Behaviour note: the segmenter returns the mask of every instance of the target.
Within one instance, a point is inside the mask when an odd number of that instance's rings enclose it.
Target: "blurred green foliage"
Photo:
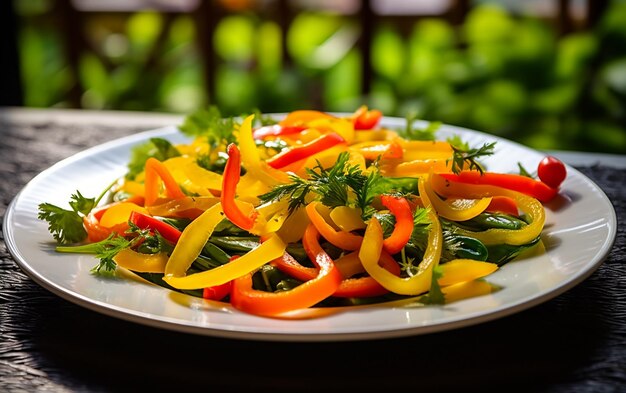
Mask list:
[[[441,18],[417,19],[409,36],[403,36],[393,24],[375,26],[371,60],[375,72],[371,94],[362,96],[360,89],[362,54],[355,48],[361,29],[352,18],[321,12],[300,12],[285,35],[292,63],[285,64],[281,44],[282,32],[278,25],[248,12],[225,17],[219,25],[214,40],[220,63],[217,73],[216,97],[206,97],[201,59],[195,42],[197,32],[190,16],[180,16],[175,19],[157,53],[155,49],[165,22],[163,15],[155,12],[138,12],[120,21],[108,15],[93,16],[86,35],[97,53],[84,53],[80,59],[79,78],[85,90],[81,99],[81,107],[133,110],[150,110],[186,113],[211,103],[217,104],[225,114],[239,114],[257,108],[264,112],[280,112],[313,107],[331,111],[352,111],[362,103],[381,109],[387,115],[405,116],[410,112],[425,120],[436,120],[500,135],[540,149],[569,149],[626,153],[626,1],[615,1],[595,29],[558,36],[551,25],[536,18],[513,15],[505,9],[489,3],[473,6],[463,26],[455,27]],[[67,94],[74,82],[63,54],[61,39],[53,24],[38,23],[50,8],[51,1],[14,2],[22,20],[20,46],[26,105],[40,107],[67,106]]]

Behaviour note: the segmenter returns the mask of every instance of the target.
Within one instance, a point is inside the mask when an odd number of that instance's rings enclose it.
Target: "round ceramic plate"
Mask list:
[[[120,271],[113,277],[99,277],[89,272],[98,262],[92,255],[61,254],[54,251],[54,242],[47,229],[47,223],[37,219],[38,203],[47,202],[66,207],[71,194],[78,190],[86,197],[97,196],[106,185],[125,174],[132,147],[152,137],[163,137],[175,143],[187,141],[174,126],[130,136],[92,148],[60,162],[35,177],[13,200],[5,215],[4,232],[8,248],[21,268],[35,281],[52,292],[81,306],[115,317],[152,326],[203,335],[261,340],[302,341],[360,340],[406,336],[458,328],[495,319],[526,309],[559,295],[582,281],[598,268],[612,247],[616,234],[616,215],[611,203],[599,187],[581,173],[570,167],[559,197],[546,206],[546,224],[542,237],[546,252],[539,255],[527,256],[509,263],[488,277],[489,282],[502,288],[491,294],[463,300],[440,306],[393,306],[382,304],[366,307],[353,307],[313,319],[278,320],[244,314],[223,303],[210,303],[201,299],[177,293],[142,280],[131,273]],[[535,168],[544,155],[521,145],[483,133],[450,126],[442,126],[436,135],[439,140],[457,134],[475,148],[486,142],[497,141],[495,152],[485,163],[489,170],[504,172],[517,172],[519,161],[527,168]],[[393,128],[403,127],[404,119],[386,118],[382,125]]]

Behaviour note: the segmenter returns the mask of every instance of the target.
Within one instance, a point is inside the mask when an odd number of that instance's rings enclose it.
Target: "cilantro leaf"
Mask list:
[[[237,125],[233,118],[223,118],[219,109],[215,105],[208,108],[199,110],[187,116],[178,128],[184,134],[191,137],[206,137],[209,145],[214,148],[221,144],[225,145],[237,141],[233,133]]]
[[[97,203],[95,198],[85,198],[77,189],[76,194],[72,194],[69,204],[72,208],[74,212],[81,213],[85,215],[89,214],[96,204]]]
[[[67,210],[49,203],[41,203],[38,207],[38,219],[48,221],[48,229],[58,244],[64,244],[77,243],[82,241],[86,238],[87,233],[83,225],[83,218],[74,210]]]
[[[82,216],[87,215],[94,208],[97,203],[96,198],[86,198],[77,190],[75,194],[72,194],[69,203],[71,210],[65,209],[49,203],[42,203],[38,205],[38,219],[43,220],[48,222],[48,229],[58,244],[64,244],[77,243],[82,241],[86,238],[87,233],[83,225],[83,220]]]

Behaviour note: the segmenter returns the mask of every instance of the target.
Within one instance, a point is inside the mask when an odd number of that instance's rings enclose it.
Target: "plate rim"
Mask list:
[[[489,309],[475,312],[474,315],[449,318],[443,321],[403,328],[389,329],[375,331],[315,333],[266,332],[237,329],[225,329],[189,324],[161,316],[159,318],[97,300],[61,287],[34,269],[22,254],[16,244],[14,232],[10,225],[15,214],[16,206],[22,195],[48,175],[72,163],[118,145],[144,141],[151,136],[159,135],[174,136],[178,132],[176,126],[170,125],[125,136],[87,148],[56,162],[33,177],[12,199],[5,212],[3,222],[3,230],[6,246],[19,268],[38,284],[61,298],[77,305],[102,314],[130,322],[173,331],[223,338],[270,341],[293,341],[304,342],[372,340],[414,336],[452,330],[475,325],[505,317],[534,307],[558,296],[578,285],[589,277],[603,264],[613,247],[617,233],[617,218],[614,206],[604,191],[591,179],[573,167],[566,165],[568,172],[573,172],[595,190],[608,207],[607,227],[608,236],[596,253],[585,265],[587,269],[579,270],[559,285],[519,299],[495,310]],[[517,142],[484,132],[442,123],[447,130],[480,135],[481,138],[496,141],[504,141],[516,148],[537,153],[542,153]],[[405,119],[386,116],[385,121],[400,123]],[[428,124],[429,122],[421,120],[415,124]],[[284,114],[268,114],[279,116]]]

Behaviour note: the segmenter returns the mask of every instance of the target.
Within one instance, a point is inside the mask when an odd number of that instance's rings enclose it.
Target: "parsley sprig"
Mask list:
[[[76,193],[71,195],[69,203],[70,209],[65,209],[50,203],[42,203],[38,205],[38,219],[43,220],[48,222],[48,229],[58,244],[69,244],[81,242],[87,237],[87,233],[83,225],[83,217],[89,214],[91,211],[117,182],[117,180],[109,185],[97,198],[85,198],[78,189]]]

